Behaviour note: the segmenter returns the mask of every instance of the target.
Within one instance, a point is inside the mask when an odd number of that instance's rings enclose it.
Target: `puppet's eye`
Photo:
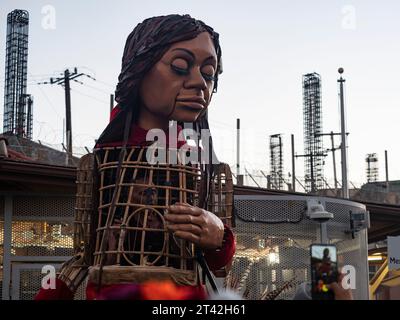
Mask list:
[[[180,75],[186,75],[189,71],[189,64],[186,60],[181,58],[178,58],[172,61],[174,62],[171,63],[171,67],[173,71]]]
[[[207,65],[203,67],[201,71],[204,78],[208,81],[214,81],[215,79],[215,75],[214,77],[215,72],[214,67],[211,65]]]

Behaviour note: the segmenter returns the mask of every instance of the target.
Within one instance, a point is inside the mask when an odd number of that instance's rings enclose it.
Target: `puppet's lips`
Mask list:
[[[197,102],[185,101],[178,101],[178,103],[187,108],[195,110],[200,110],[204,109],[204,106],[201,104]]]
[[[204,109],[206,105],[206,101],[201,97],[191,97],[189,98],[178,98],[176,101],[181,104],[186,106],[192,109],[200,110]]]

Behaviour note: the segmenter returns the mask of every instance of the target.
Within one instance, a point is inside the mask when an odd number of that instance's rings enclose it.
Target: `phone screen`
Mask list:
[[[311,245],[311,265],[312,299],[321,300],[333,300],[334,298],[333,292],[329,289],[327,285],[333,282],[337,282],[338,277],[337,254],[337,248],[333,245]]]

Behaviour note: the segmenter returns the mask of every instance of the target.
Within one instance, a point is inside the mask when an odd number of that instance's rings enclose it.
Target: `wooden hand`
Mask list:
[[[200,208],[184,203],[177,203],[171,206],[170,205],[168,212],[164,216],[167,222],[167,229],[175,235],[175,236],[193,243],[204,249],[214,249],[222,246],[222,242],[224,234],[224,226],[221,220],[217,216],[210,212]]]

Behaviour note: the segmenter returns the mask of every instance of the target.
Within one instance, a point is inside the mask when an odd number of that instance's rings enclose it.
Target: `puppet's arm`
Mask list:
[[[47,289],[41,288],[37,295],[35,296],[35,300],[73,300],[75,292],[80,285],[87,276],[88,268],[83,262],[83,254],[78,254],[73,257],[62,265],[61,269],[57,276],[55,284],[55,288],[49,288]]]

